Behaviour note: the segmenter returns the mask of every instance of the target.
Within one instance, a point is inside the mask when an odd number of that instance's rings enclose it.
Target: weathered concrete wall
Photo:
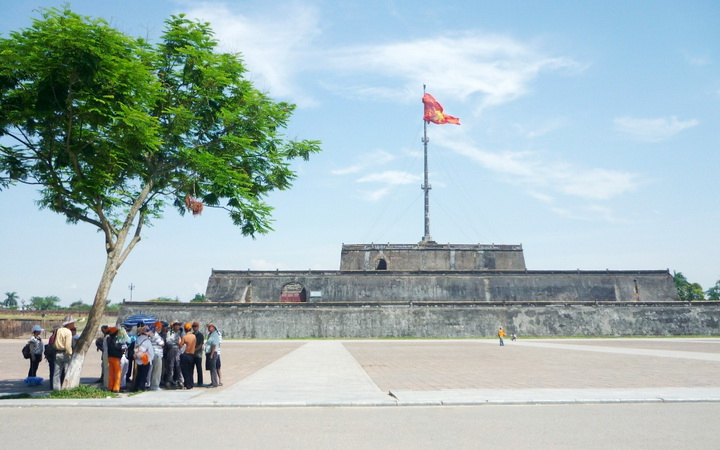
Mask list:
[[[439,271],[498,270],[526,270],[523,251],[521,245],[466,244],[343,244],[341,252],[341,271],[368,271],[377,270],[382,260],[382,270],[405,271]]]
[[[330,305],[326,304],[180,304],[126,303],[121,310],[119,320],[138,313],[152,314],[163,320],[199,321],[204,324],[211,321],[216,324],[226,338],[292,338],[315,337],[346,338],[407,337],[493,337],[500,325],[509,333],[516,333],[520,336],[625,336],[716,335],[720,334],[720,302],[672,303],[534,304],[520,303],[497,304],[456,302],[447,304],[431,303],[351,303]]]
[[[677,291],[671,275],[666,271],[456,271],[452,272],[362,271],[276,271],[272,272],[250,271],[230,271],[214,270],[209,279],[206,295],[208,302],[279,302],[282,288],[292,283],[298,283],[315,296],[309,299],[316,302],[389,301],[527,301],[533,302],[556,301],[678,301]]]

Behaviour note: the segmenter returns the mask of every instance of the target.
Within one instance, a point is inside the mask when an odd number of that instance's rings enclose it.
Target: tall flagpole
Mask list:
[[[428,177],[428,144],[429,140],[427,136],[427,120],[423,119],[424,129],[424,134],[422,140],[424,148],[424,184],[420,187],[424,192],[424,235],[420,244],[434,243],[430,235],[429,210],[429,192],[431,188]],[[424,83],[423,88],[423,94],[425,94],[426,87]]]

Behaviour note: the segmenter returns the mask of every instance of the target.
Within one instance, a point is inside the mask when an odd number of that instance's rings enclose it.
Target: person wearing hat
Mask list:
[[[137,370],[135,380],[134,391],[143,391],[148,389],[150,384],[150,374],[151,366],[154,356],[154,351],[147,327],[138,325],[137,332],[137,339],[135,343],[134,356]]]
[[[156,321],[153,327],[149,327],[149,335],[152,345],[154,353],[151,370],[150,379],[150,389],[155,391],[159,390],[159,387],[163,371],[164,347],[165,343],[163,338],[160,333],[161,333],[163,325],[161,321]]]
[[[107,349],[108,369],[108,389],[113,392],[120,392],[122,370],[121,367],[121,360],[124,354],[123,345],[117,340],[119,331],[118,327],[107,327],[107,335],[105,339],[105,345]]]
[[[208,332],[208,336],[204,346],[204,350],[206,354],[206,364],[210,371],[211,379],[211,385],[208,387],[218,387],[220,384],[218,373],[218,369],[220,346],[220,336],[217,329],[213,323],[208,323],[207,326]]]
[[[55,368],[53,376],[53,390],[61,390],[65,373],[70,363],[73,352],[73,335],[72,330],[75,329],[75,319],[69,314],[64,320],[54,336],[53,346],[56,351],[55,362]]]
[[[32,335],[28,341],[30,352],[30,368],[28,372],[28,377],[36,377],[38,366],[42,360],[44,347],[40,334],[44,331],[38,324],[32,327]]]
[[[194,362],[195,370],[197,373],[197,381],[196,386],[203,386],[203,380],[202,359],[204,343],[204,337],[203,333],[199,330],[200,325],[198,321],[192,323],[192,327],[193,333],[196,337],[196,350],[194,356]]]
[[[167,358],[165,367],[167,367],[165,374],[165,384],[168,388],[173,385],[179,387],[184,386],[184,381],[180,364],[180,348],[178,344],[181,337],[181,331],[180,333],[181,324],[178,320],[172,321],[172,328],[168,331],[165,343],[165,349],[167,352]]]

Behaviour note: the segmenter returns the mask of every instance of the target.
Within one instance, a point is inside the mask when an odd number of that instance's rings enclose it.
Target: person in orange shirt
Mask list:
[[[108,371],[108,389],[113,392],[120,392],[121,372],[121,362],[120,362],[124,352],[122,344],[117,341],[117,338],[119,329],[116,327],[109,327],[107,330],[106,345],[107,349]]]
[[[504,346],[504,339],[505,333],[503,330],[502,325],[500,328],[499,326],[498,334],[500,346]]]
[[[180,348],[185,350],[181,353],[180,365],[184,380],[184,389],[193,389],[193,373],[195,357],[196,345],[197,342],[196,337],[193,332],[191,323],[184,323],[185,335],[180,340],[178,344]]]

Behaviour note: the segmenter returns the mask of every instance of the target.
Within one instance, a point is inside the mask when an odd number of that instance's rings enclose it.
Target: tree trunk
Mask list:
[[[89,314],[87,323],[78,341],[73,350],[73,355],[64,379],[63,385],[63,389],[78,387],[80,383],[80,377],[84,362],[85,356],[95,339],[99,329],[104,313],[109,292],[118,269],[117,257],[113,254],[108,254],[104,271],[103,272],[100,283],[97,289],[92,307]]]

